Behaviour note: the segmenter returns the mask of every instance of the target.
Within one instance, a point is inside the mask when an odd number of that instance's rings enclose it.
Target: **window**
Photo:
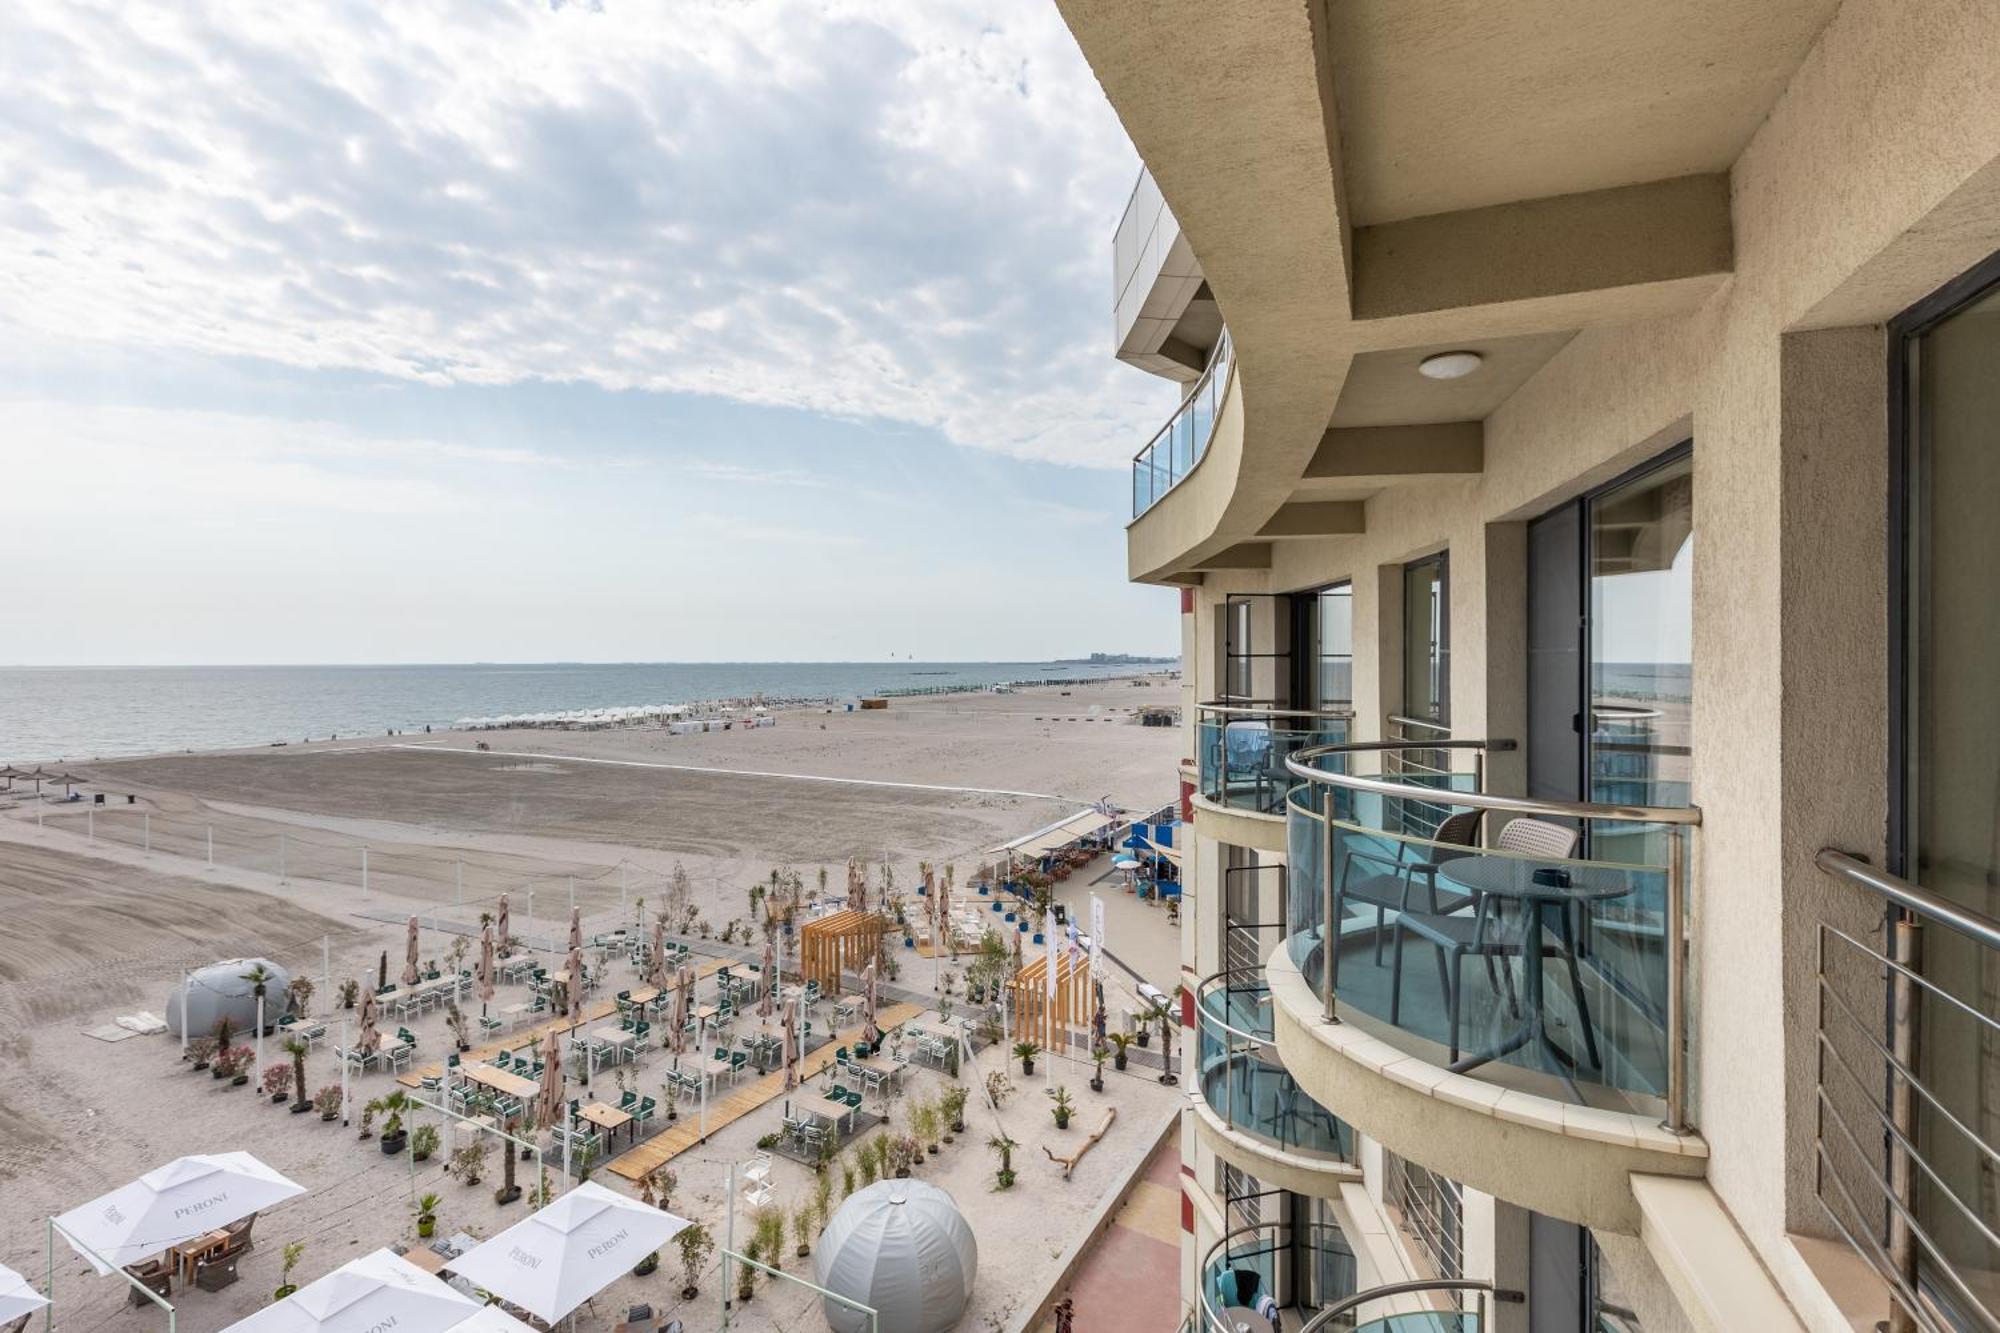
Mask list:
[[[1320,708],[1349,708],[1352,702],[1352,583],[1344,582],[1298,596],[1311,621],[1311,636],[1303,641],[1312,646],[1307,662],[1311,677],[1303,683],[1300,699]]]
[[[1224,656],[1223,697],[1232,702],[1284,707],[1290,706],[1293,669],[1292,641],[1294,626],[1289,594],[1230,594],[1225,600],[1223,611]]]
[[[1448,553],[1441,553],[1407,564],[1404,568],[1404,680],[1402,713],[1406,716],[1448,726],[1449,722],[1450,653],[1449,641]]]

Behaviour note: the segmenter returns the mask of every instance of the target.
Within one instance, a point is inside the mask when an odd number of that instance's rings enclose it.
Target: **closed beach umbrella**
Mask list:
[[[566,969],[569,980],[565,988],[566,1011],[580,1011],[584,982],[584,963],[580,947],[572,945],[566,961]]]
[[[775,958],[775,935],[767,935],[764,947],[762,964],[765,986],[759,1002],[758,1013],[767,1020],[773,1012],[774,999],[778,986],[778,977]]]
[[[403,986],[414,986],[420,981],[420,975],[418,966],[419,948],[419,928],[417,918],[413,915],[408,918],[406,940],[406,963],[400,978]]]
[[[876,1022],[877,998],[877,964],[872,959],[864,972],[865,1014],[863,1040],[872,1045],[881,1041],[881,1034]]]
[[[690,1223],[684,1219],[586,1180],[535,1213],[451,1262],[452,1272],[553,1324],[629,1272],[642,1258],[665,1245]]]
[[[678,1056],[684,1053],[686,1042],[685,1030],[690,1011],[690,994],[693,988],[693,969],[684,967],[679,970],[675,987],[673,1013],[670,1035],[673,1053]]]
[[[378,1049],[381,1043],[381,1037],[376,1027],[378,1019],[376,995],[371,991],[364,991],[359,1018],[360,1029],[357,1044],[358,1049],[364,1052],[372,1052]]]
[[[783,1039],[784,1089],[789,1092],[797,1085],[796,1066],[798,1056],[797,1007],[789,1004],[785,1008],[783,1019]]]
[[[582,935],[580,921],[580,911],[578,907],[572,906],[570,917],[568,945],[573,952],[582,948]]]
[[[537,1123],[545,1127],[560,1124],[565,1098],[565,1078],[562,1068],[560,1034],[554,1029],[544,1035],[540,1056],[543,1067],[538,1097],[534,1110]]]
[[[477,968],[477,980],[483,1015],[494,994],[494,959],[495,943],[492,930],[489,925],[482,930],[481,948]]]
[[[510,921],[508,896],[504,893],[500,896],[497,917],[497,949],[500,957],[507,957],[511,949]]]
[[[414,1333],[475,1333],[479,1330],[525,1330],[527,1326],[482,1301],[463,1294],[386,1248],[350,1261],[289,1296],[228,1327],[225,1333]]]
[[[948,867],[937,891],[937,910],[939,925],[933,939],[941,942],[948,958],[956,958],[952,943],[952,928],[950,918],[953,872],[952,868]]]
[[[665,990],[667,986],[665,950],[665,913],[656,913],[653,924],[648,982],[657,989]]]
[[[21,1275],[10,1268],[0,1264],[0,1323],[9,1322],[48,1305],[48,1299],[34,1290]]]
[[[848,889],[848,906],[851,910],[865,911],[867,906],[865,878],[855,858],[850,857],[847,867]]]
[[[306,1192],[303,1188],[244,1151],[181,1157],[114,1191],[57,1217],[54,1222],[71,1245],[103,1276],[115,1267],[135,1263]]]

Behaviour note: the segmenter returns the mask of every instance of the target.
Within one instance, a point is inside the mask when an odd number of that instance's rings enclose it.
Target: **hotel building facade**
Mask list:
[[[1056,0],[1146,166],[1113,237],[1115,355],[1170,382],[1171,417],[1133,461],[1129,576],[1180,590],[1186,686],[1182,1300],[1193,1330],[1249,1329],[1265,1295],[1299,1328],[1573,1330],[2000,1329],[2000,594],[2000,136],[2000,6],[1989,0],[1205,0]]]

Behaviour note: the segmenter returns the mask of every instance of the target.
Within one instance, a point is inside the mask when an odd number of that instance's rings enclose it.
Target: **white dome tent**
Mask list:
[[[977,1274],[977,1244],[973,1232],[946,1191],[913,1179],[890,1179],[856,1192],[841,1205],[822,1233],[815,1251],[817,1282],[825,1288],[878,1310],[880,1333],[944,1333],[956,1325],[967,1307]],[[824,1312],[833,1333],[861,1333],[869,1327],[868,1317],[836,1300],[824,1299]]]
[[[213,1031],[218,1020],[226,1016],[238,1031],[249,1033],[256,1026],[257,1010],[254,984],[245,977],[260,965],[269,973],[266,983],[265,1018],[267,1028],[274,1027],[289,1005],[287,990],[291,980],[291,971],[265,958],[247,958],[221,961],[193,972],[182,985],[176,986],[166,1000],[164,1015],[170,1035],[182,1036],[182,1012],[185,1004],[189,1035],[205,1035]]]

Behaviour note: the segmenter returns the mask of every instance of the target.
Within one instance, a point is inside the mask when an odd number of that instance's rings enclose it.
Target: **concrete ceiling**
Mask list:
[[[1733,163],[1836,8],[1837,0],[1325,0],[1349,217],[1363,225],[1726,170]]]
[[[1353,359],[1331,422],[1335,428],[1481,420],[1500,406],[1575,335],[1571,331],[1502,338],[1472,339],[1445,345],[1364,352]],[[1462,379],[1443,381],[1429,379],[1419,372],[1418,363],[1435,352],[1471,350],[1483,356],[1481,367]]]

